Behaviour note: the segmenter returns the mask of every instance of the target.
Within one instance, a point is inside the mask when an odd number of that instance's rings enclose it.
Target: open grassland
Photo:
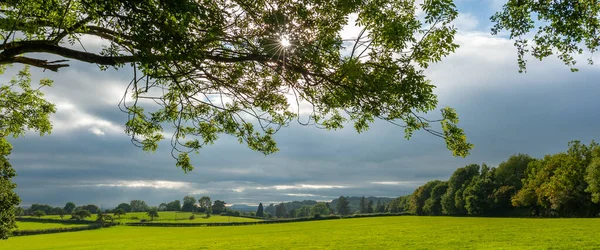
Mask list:
[[[153,221],[158,222],[198,223],[230,222],[247,222],[258,221],[258,219],[229,216],[212,215],[212,216],[208,218],[204,218],[205,214],[194,214],[190,212],[159,212],[159,217]],[[115,216],[111,213],[109,213],[115,221],[124,223],[133,222],[140,222],[141,218],[150,221],[150,217],[148,216],[146,212],[132,212],[121,216]],[[56,215],[47,215],[40,218],[47,219],[52,219],[61,220],[60,216]],[[88,220],[95,221],[98,215],[94,214],[92,216],[85,219]],[[62,218],[65,220],[69,219],[72,216],[66,215]],[[189,219],[191,215],[195,216],[194,220]]]
[[[16,237],[0,242],[0,249],[188,249],[375,249],[541,249],[571,249],[600,248],[600,219],[527,219],[491,218],[424,217],[401,216],[317,221],[264,225],[224,227],[142,227],[120,226],[105,229],[77,232]]]
[[[34,222],[24,222],[18,221],[17,224],[18,227],[17,230],[32,230],[43,229],[60,228],[83,227],[87,226],[88,225],[74,224],[50,223]]]

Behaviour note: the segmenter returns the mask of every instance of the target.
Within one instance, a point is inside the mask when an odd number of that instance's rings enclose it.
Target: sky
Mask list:
[[[40,137],[33,133],[11,141],[14,147],[10,160],[18,175],[15,180],[23,206],[38,202],[60,207],[70,200],[80,205],[93,203],[107,208],[134,199],[144,199],[151,206],[192,195],[197,199],[205,195],[233,204],[264,204],[296,200],[331,200],[341,195],[395,197],[411,193],[417,187],[430,180],[446,180],[455,169],[473,163],[496,166],[513,154],[526,153],[534,157],[565,151],[570,140],[578,140],[588,144],[592,139],[600,139],[600,114],[597,109],[600,104],[600,84],[596,83],[600,72],[600,66],[580,65],[580,72],[573,73],[554,57],[540,62],[530,58],[527,73],[519,74],[513,42],[501,36],[491,36],[489,17],[503,5],[501,0],[456,0],[460,15],[455,24],[459,31],[455,38],[461,47],[453,54],[427,69],[426,75],[436,87],[440,108],[447,106],[455,108],[460,116],[460,124],[475,147],[467,158],[454,158],[442,140],[425,132],[417,132],[409,141],[404,138],[403,129],[384,122],[375,122],[369,131],[359,134],[351,127],[336,131],[327,131],[295,124],[278,132],[275,137],[280,151],[268,156],[252,151],[231,137],[223,136],[213,145],[192,156],[195,169],[187,174],[176,167],[167,143],[163,143],[156,153],[147,153],[133,146],[123,131],[127,116],[116,107],[130,79],[130,70],[102,72],[93,64],[74,63],[56,73],[32,69],[35,78],[48,77],[55,81],[55,86],[44,89],[48,99],[57,105],[57,113],[52,116],[54,127],[52,134]],[[11,76],[8,71],[0,80],[7,81]],[[433,118],[440,117],[437,111],[427,115]]]

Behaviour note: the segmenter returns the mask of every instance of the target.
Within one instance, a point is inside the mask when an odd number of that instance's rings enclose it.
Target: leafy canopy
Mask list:
[[[529,53],[536,58],[541,60],[554,54],[574,71],[577,71],[576,64],[576,56],[582,54],[587,50],[589,52],[588,63],[593,64],[592,56],[598,49],[600,45],[600,3],[596,0],[564,0],[560,1],[544,0],[508,0],[501,11],[497,12],[490,20],[495,23],[491,34],[497,34],[504,30],[508,31],[511,39],[515,39],[515,43],[518,53],[518,64],[522,73],[526,68],[525,54]],[[531,41],[525,38],[530,32],[536,32]]]
[[[338,129],[351,122],[358,132],[365,131],[376,118],[404,127],[407,139],[417,130],[423,130],[445,139],[448,147],[456,156],[466,156],[472,147],[459,127],[457,113],[451,108],[443,108],[440,120],[429,120],[421,116],[437,107],[437,99],[433,92],[434,86],[424,77],[423,70],[452,52],[459,46],[453,41],[456,30],[449,24],[458,14],[451,0],[426,1],[419,6],[425,13],[424,19],[417,18],[415,1],[349,0],[323,1],[299,1],[289,0],[267,1],[175,0],[171,1],[143,0],[120,1],[114,0],[9,0],[0,2],[0,9],[4,16],[0,21],[1,37],[5,41],[0,47],[0,65],[19,63],[54,71],[69,66],[67,59],[97,64],[102,68],[131,66],[132,78],[120,106],[129,116],[126,131],[134,143],[147,151],[154,151],[166,136],[171,136],[172,155],[177,159],[177,166],[188,172],[193,169],[188,153],[197,152],[206,145],[212,144],[223,134],[232,135],[252,149],[267,154],[278,151],[273,135],[281,128],[293,121],[328,129]],[[352,14],[356,14],[361,31],[348,39],[340,34]],[[103,40],[105,45],[99,53],[84,50],[92,39]],[[48,54],[61,60],[47,61]],[[305,103],[311,108],[305,111],[299,107]],[[440,123],[439,130],[434,129],[433,123]]]

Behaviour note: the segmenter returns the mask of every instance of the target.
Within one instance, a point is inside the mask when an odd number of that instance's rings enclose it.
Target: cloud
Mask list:
[[[327,185],[319,185],[301,184],[297,184],[295,185],[278,185],[270,187],[258,187],[259,190],[266,189],[284,190],[293,189],[323,189],[342,188],[346,188],[345,186]]]
[[[423,184],[423,182],[407,181],[375,181],[370,183],[373,183],[371,184],[385,185],[404,186],[412,186],[419,185]]]
[[[98,127],[93,127],[89,129],[90,132],[96,135],[100,136],[104,136],[105,134],[105,132],[101,129]]]
[[[454,26],[460,31],[470,31],[475,30],[478,26],[479,22],[475,16],[473,14],[469,13],[460,13],[457,18],[453,21]]]
[[[164,189],[187,189],[191,187],[191,183],[183,182],[179,182],[159,180],[153,181],[145,180],[139,181],[121,180],[119,181],[115,181],[104,183],[91,184],[91,186],[98,187],[110,187],[133,188],[143,188]]]

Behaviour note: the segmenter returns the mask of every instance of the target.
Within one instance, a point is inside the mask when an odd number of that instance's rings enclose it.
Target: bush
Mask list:
[[[195,218],[194,214],[193,216],[192,214],[189,218],[189,220],[194,220]]]
[[[133,216],[129,218],[132,220],[136,220],[140,219],[136,216]]]

